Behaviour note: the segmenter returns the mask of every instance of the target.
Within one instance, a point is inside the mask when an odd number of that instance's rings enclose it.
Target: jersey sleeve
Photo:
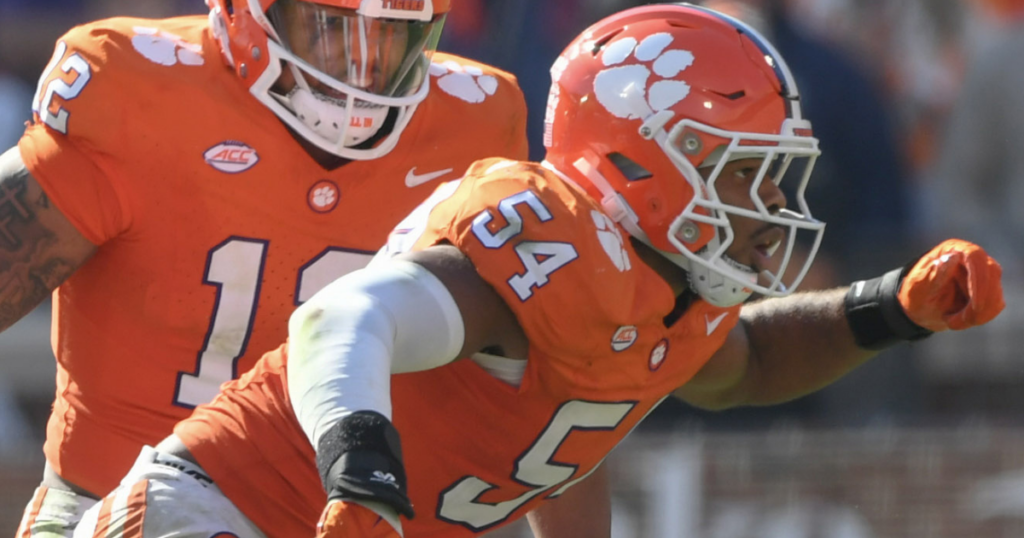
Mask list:
[[[527,112],[525,97],[515,76],[507,72],[488,65],[454,55],[438,52],[433,57],[430,73],[432,84],[431,93],[442,101],[446,110],[444,115],[450,118],[460,118],[459,125],[463,141],[455,146],[459,147],[468,144],[473,147],[490,146],[488,157],[499,157],[520,161],[528,159],[528,143],[526,134]],[[472,121],[477,118],[484,121]]]
[[[635,294],[633,263],[624,242],[626,238],[616,226],[583,192],[552,175],[535,164],[488,160],[476,164],[457,187],[439,188],[429,216],[413,250],[444,242],[455,245],[472,260],[478,272],[500,295],[513,311],[533,346],[540,346],[555,356],[582,356],[607,352],[607,338],[593,338],[594,334],[611,334],[618,324],[626,324],[632,311]]]
[[[126,129],[122,125],[125,89],[129,87],[117,68],[117,56],[128,38],[99,23],[74,28],[57,41],[53,57],[40,78],[32,104],[34,118],[19,142],[19,151],[26,166],[50,199],[83,235],[94,244],[100,244],[122,233],[130,221],[128,206],[116,172],[116,158],[124,158]]]
[[[527,109],[524,95],[514,75],[490,67],[494,71],[499,83],[496,93],[500,92],[501,98],[496,104],[500,106],[500,111],[507,126],[505,148],[503,154],[498,156],[520,161],[526,161],[529,157],[529,150],[527,136]]]

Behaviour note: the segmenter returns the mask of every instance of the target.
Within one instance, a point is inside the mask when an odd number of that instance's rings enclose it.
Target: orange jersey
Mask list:
[[[401,433],[410,495],[418,516],[404,523],[407,538],[465,537],[477,535],[512,521],[585,477],[664,397],[690,379],[719,348],[738,319],[739,306],[722,310],[697,299],[670,327],[664,323],[676,303],[668,284],[637,257],[625,235],[583,191],[535,164],[487,160],[476,164],[462,181],[441,186],[419,210],[400,224],[389,240],[388,252],[425,248],[443,241],[455,245],[473,261],[480,275],[496,289],[512,309],[529,340],[529,355],[519,387],[498,380],[473,360],[462,360],[431,370],[392,377],[393,422]],[[174,430],[228,497],[270,537],[310,536],[326,499],[314,463],[314,452],[292,413],[287,394],[285,346],[264,356],[252,372],[229,384],[212,404],[200,407]]]
[[[111,19],[75,28],[58,41],[56,53],[41,81],[35,101],[36,117],[19,144],[23,159],[50,199],[87,239],[100,246],[96,254],[56,291],[51,342],[58,362],[56,402],[47,428],[46,458],[64,478],[99,495],[110,491],[130,467],[142,444],[156,444],[195,406],[213,399],[220,384],[251,368],[260,354],[284,340],[291,311],[329,281],[368,262],[395,224],[421,201],[440,180],[457,178],[475,159],[496,155],[525,156],[525,103],[512,75],[466,60],[438,53],[434,62],[474,67],[457,92],[445,89],[452,68],[431,69],[432,89],[391,153],[373,161],[352,161],[331,171],[319,166],[273,113],[251,96],[224,61],[203,16],[159,20]],[[487,89],[477,95],[464,89],[479,82]]]

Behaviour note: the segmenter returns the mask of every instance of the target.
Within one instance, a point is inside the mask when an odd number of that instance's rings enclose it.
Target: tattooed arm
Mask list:
[[[0,331],[5,330],[37,306],[96,251],[96,247],[81,235],[77,230],[49,200],[37,182],[25,167],[18,148],[14,147],[0,155]]]

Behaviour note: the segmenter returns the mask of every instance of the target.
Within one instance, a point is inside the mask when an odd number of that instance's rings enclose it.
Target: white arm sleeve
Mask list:
[[[287,373],[290,399],[300,424],[315,449],[322,433],[354,411],[373,410],[391,419],[390,374],[424,370],[444,365],[456,359],[464,341],[464,323],[455,300],[441,281],[428,270],[410,261],[385,260],[349,274],[328,285],[295,311],[290,318]]]

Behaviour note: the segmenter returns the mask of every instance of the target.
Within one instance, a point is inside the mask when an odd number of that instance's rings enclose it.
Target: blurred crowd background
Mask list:
[[[1024,429],[1024,202],[1024,0],[706,0],[700,3],[734,14],[764,32],[790,64],[823,151],[807,194],[812,213],[828,223],[822,249],[806,287],[826,287],[873,276],[911,260],[944,237],[958,237],[979,243],[1002,262],[1008,307],[998,320],[971,333],[947,335],[890,350],[830,388],[780,407],[705,413],[667,402],[640,431],[641,439],[688,438],[689,451],[674,459],[680,479],[693,475],[682,462],[693,462],[704,482],[713,482],[706,447],[721,447],[747,466],[749,484],[757,484],[756,448],[780,442],[795,463],[812,461],[813,454],[855,450],[848,458],[810,474],[789,468],[780,504],[803,495],[798,475],[812,484],[831,479],[839,484],[814,495],[809,514],[840,510],[832,520],[848,522],[838,532],[816,523],[797,533],[784,525],[737,527],[740,516],[715,519],[724,509],[711,489],[698,494],[697,522],[684,536],[755,537],[1022,536],[1024,480],[1013,473],[1024,467],[1020,432]],[[518,76],[530,109],[531,157],[542,159],[541,128],[549,82],[548,67],[570,39],[600,17],[637,3],[623,0],[455,0],[440,48],[502,67]],[[41,444],[54,386],[49,339],[49,305],[45,305],[0,338],[0,534],[13,530],[7,511],[16,519],[41,469]],[[74,24],[114,15],[157,17],[206,12],[201,0],[0,0],[0,147],[14,146],[28,118],[36,81],[60,35]],[[978,486],[971,481],[1005,479],[1004,496],[1017,502],[996,515],[1010,520],[983,530],[930,524],[924,514],[945,514],[945,507],[923,501],[909,512],[891,509],[908,527],[888,527],[857,502],[846,517],[836,498],[853,498],[841,485],[866,474],[850,471],[873,450],[910,451],[900,465],[864,464],[892,481],[938,465],[938,488]],[[941,483],[942,468],[968,465],[976,455],[1001,462],[960,482]],[[864,453],[852,441],[837,448],[822,431],[865,432]],[[641,531],[635,526],[618,528],[618,536],[662,536],[673,530]],[[868,498],[900,495],[870,481]],[[768,509],[742,510],[748,522]],[[764,462],[768,473],[783,460]],[[969,454],[947,452],[963,444]],[[627,468],[636,460],[617,454]]]

